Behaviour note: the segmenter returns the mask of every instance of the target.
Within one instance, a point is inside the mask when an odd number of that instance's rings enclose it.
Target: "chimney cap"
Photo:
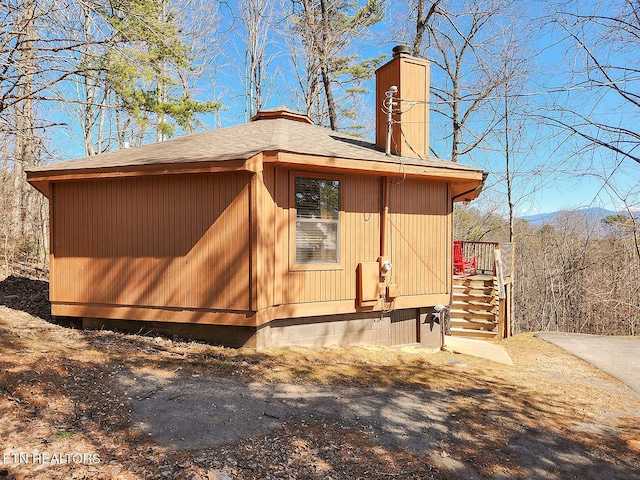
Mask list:
[[[405,44],[401,44],[396,46],[392,49],[394,57],[398,56],[402,54],[406,54],[410,55],[411,53],[411,47]]]

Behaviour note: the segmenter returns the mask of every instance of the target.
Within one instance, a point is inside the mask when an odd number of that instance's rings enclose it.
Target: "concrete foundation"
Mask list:
[[[221,325],[175,323],[169,322],[122,320],[108,319],[82,318],[82,328],[91,329],[100,329],[104,328],[112,330],[123,331],[132,333],[157,334],[200,340],[216,345],[227,346],[235,348],[247,347],[256,348],[256,327],[245,327]]]
[[[339,315],[323,317],[314,317],[274,320],[265,325],[259,327],[258,342],[259,346],[270,347],[295,346],[319,346],[367,344],[371,345],[390,346],[389,328],[390,320],[389,316],[381,316],[379,312],[346,315]]]
[[[201,340],[214,344],[232,347],[263,348],[293,346],[367,345],[388,346],[411,344],[418,344],[430,349],[438,349],[442,346],[440,326],[435,321],[432,308],[397,310],[389,312],[367,312],[351,314],[284,319],[277,319],[259,327],[245,327],[217,325],[87,318],[82,318],[82,327],[94,329],[105,328],[130,332],[169,335]]]

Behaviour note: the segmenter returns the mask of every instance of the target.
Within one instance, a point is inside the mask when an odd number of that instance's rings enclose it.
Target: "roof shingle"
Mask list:
[[[420,165],[447,169],[479,172],[477,168],[432,158],[424,159],[390,156],[375,149],[375,144],[357,137],[313,125],[301,120],[309,117],[286,109],[267,110],[265,115],[257,115],[252,122],[227,128],[191,134],[166,141],[43,166],[32,168],[30,172],[69,172],[75,170],[105,169],[151,165],[209,162],[232,160],[246,160],[261,152],[275,151],[335,158],[340,158],[399,164]]]

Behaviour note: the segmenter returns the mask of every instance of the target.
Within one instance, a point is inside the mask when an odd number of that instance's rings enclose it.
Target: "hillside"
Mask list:
[[[601,220],[610,215],[615,215],[617,212],[597,207],[583,209],[555,211],[556,212],[531,215],[519,217],[533,225],[539,226],[545,224],[553,224],[557,222],[559,218],[569,215],[578,215],[585,218],[595,224],[601,222]]]
[[[0,479],[130,479],[169,478],[197,480],[306,478],[311,479],[395,478],[412,479],[547,478],[638,479],[640,470],[640,396],[588,364],[527,333],[503,342],[515,365],[510,366],[445,352],[430,354],[375,347],[241,351],[167,338],[71,329],[56,325],[26,313],[34,308],[33,294],[42,302],[41,292],[12,292],[0,288],[0,305],[0,430],[3,452]]]

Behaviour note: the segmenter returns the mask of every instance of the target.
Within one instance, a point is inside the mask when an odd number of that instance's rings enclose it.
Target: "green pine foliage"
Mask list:
[[[111,43],[100,61],[107,88],[111,89],[125,110],[145,129],[152,125],[166,137],[174,136],[177,125],[186,131],[197,124],[197,114],[216,112],[221,106],[218,102],[194,100],[181,89],[176,74],[180,69],[189,68],[193,59],[190,55],[190,47],[180,38],[180,30],[171,11],[169,2],[161,0],[122,0],[108,4],[99,12],[114,29],[115,41]]]
[[[349,48],[354,39],[363,36],[373,26],[384,19],[387,5],[386,0],[369,0],[359,8],[359,2],[340,0],[301,0],[294,3],[294,29],[299,35],[307,57],[308,77],[323,85],[323,102],[327,112],[316,112],[315,123],[321,123],[320,118],[328,115],[331,128],[338,129],[338,119],[351,120],[358,117],[358,113],[353,109],[358,105],[358,101],[368,90],[363,86],[365,81],[372,78],[374,71],[386,60],[384,55],[363,59],[357,54],[349,53]],[[363,127],[353,124],[347,128],[352,133],[362,132]],[[342,95],[338,99],[333,95]]]

